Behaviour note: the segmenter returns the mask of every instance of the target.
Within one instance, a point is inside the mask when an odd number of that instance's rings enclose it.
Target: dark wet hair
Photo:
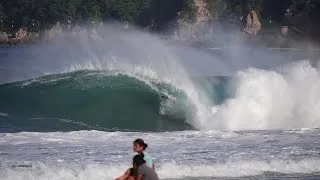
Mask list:
[[[137,139],[132,143],[136,144],[140,144],[138,145],[143,146],[143,150],[144,150],[149,146],[141,139]]]
[[[144,160],[144,155],[142,152],[141,154],[135,155],[133,158],[133,164],[134,168],[136,165],[138,167],[143,164],[147,162]]]

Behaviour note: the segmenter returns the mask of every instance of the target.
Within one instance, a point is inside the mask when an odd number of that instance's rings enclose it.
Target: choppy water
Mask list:
[[[155,159],[158,175],[163,179],[290,179],[315,179],[320,178],[320,129],[301,129],[299,130],[285,130],[222,132],[218,131],[193,131],[150,133],[111,132],[89,131],[42,133],[29,132],[1,134],[1,158],[0,179],[7,179],[98,179],[111,179],[123,173],[130,164],[129,160],[133,154],[131,144],[134,138],[143,137],[150,147],[148,151]]]

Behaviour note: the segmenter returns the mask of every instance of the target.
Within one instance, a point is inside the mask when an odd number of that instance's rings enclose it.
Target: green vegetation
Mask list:
[[[194,0],[0,0],[0,31],[13,32],[20,28],[24,28],[29,31],[37,32],[42,30],[51,28],[58,20],[62,24],[68,24],[72,25],[79,24],[97,24],[103,21],[114,20],[127,22],[156,31],[160,31],[166,29],[172,22],[176,22],[179,18],[183,22],[191,22],[195,19],[195,15],[197,11],[197,7],[195,7]],[[251,10],[255,9],[259,15],[261,11],[261,17],[267,19],[270,17],[279,22],[283,21],[285,17],[286,9],[290,8],[293,14],[292,17],[303,12],[311,19],[319,19],[320,9],[319,0],[226,0],[202,0],[206,3],[206,7],[212,17],[216,17],[222,15],[226,17],[232,14],[238,16],[245,15]]]
[[[115,20],[129,22],[143,27],[152,26],[157,30],[165,27],[171,21],[178,16],[178,12],[182,11],[182,7],[190,7],[189,1],[179,0],[0,0],[0,18],[3,26],[1,30],[9,32],[17,30],[19,28],[25,28],[31,31],[38,31],[52,27],[58,20],[62,24],[86,24],[91,23],[95,24],[107,20]]]

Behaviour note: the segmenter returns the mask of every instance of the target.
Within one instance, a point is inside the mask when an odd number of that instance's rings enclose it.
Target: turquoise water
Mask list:
[[[113,131],[117,130],[124,131],[160,131],[189,130],[194,128],[191,124],[187,123],[187,115],[193,112],[194,107],[184,92],[168,84],[150,79],[141,79],[116,72],[104,71],[77,71],[69,73],[51,75],[19,82],[4,84],[0,85],[0,112],[8,114],[6,116],[2,116],[1,131],[36,131],[40,132],[53,131],[68,131],[92,129],[97,130]],[[223,87],[218,83],[212,83],[210,88],[214,90],[211,98],[216,98],[217,103],[223,101]],[[200,83],[204,84],[210,81],[203,79]]]

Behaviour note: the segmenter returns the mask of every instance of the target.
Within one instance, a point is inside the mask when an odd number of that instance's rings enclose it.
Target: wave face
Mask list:
[[[192,110],[192,106],[183,92],[173,87],[169,84],[146,78],[131,77],[120,72],[102,71],[74,71],[76,72],[45,76],[27,81],[5,84],[0,86],[0,109],[7,114],[6,118],[10,127],[17,126],[23,130],[42,131],[76,130],[83,129],[143,131],[164,131],[192,129],[192,126],[186,122],[188,115]]]

